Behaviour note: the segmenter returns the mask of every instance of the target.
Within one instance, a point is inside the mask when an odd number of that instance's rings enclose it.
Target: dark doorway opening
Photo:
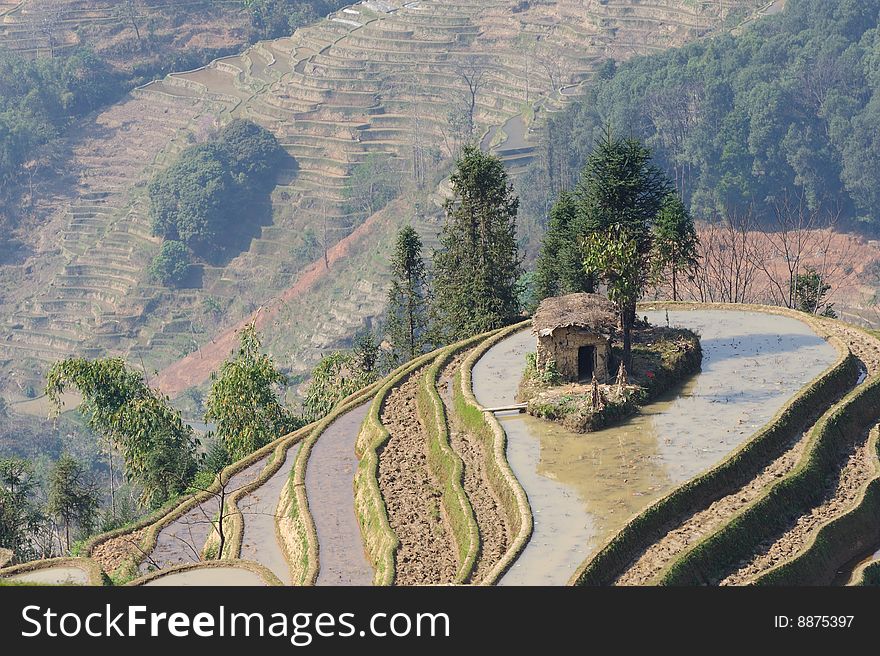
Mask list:
[[[588,381],[592,379],[594,371],[595,359],[595,346],[583,346],[578,348],[578,378],[580,382]]]

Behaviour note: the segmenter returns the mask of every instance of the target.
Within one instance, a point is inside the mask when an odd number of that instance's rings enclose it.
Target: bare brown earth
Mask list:
[[[760,545],[757,553],[752,560],[742,564],[737,570],[722,580],[720,585],[742,585],[795,555],[806,545],[808,537],[821,525],[831,518],[851,507],[865,483],[875,473],[874,460],[876,456],[867,443],[868,431],[859,438],[858,443],[841,463],[841,467],[833,478],[826,490],[825,499],[821,504],[799,517],[790,529],[772,543]]]
[[[692,515],[670,530],[643,553],[616,581],[616,585],[646,585],[664,568],[689,547],[724,524],[736,513],[759,497],[765,489],[794,468],[805,450],[807,430],[789,445],[788,449],[745,486]],[[762,553],[749,563],[743,563],[738,576],[725,582],[731,584],[740,583],[772,566],[781,559],[794,554],[802,547],[808,534],[821,523],[849,504],[872,471],[865,436],[861,436],[859,444],[831,485],[825,503],[799,518],[795,526],[776,543],[762,546]],[[858,330],[836,322],[825,324],[828,332],[841,338],[866,367],[868,375],[880,374],[880,341]]]
[[[455,357],[442,371],[439,379],[438,390],[443,401],[449,421],[450,445],[463,461],[463,486],[474,511],[480,534],[480,550],[469,582],[479,583],[498,562],[506,551],[511,541],[511,531],[500,501],[494,493],[487,476],[485,465],[487,458],[484,446],[476,437],[463,430],[456,420],[452,407],[452,386],[455,373],[468,353],[464,353]]]
[[[379,486],[386,504],[390,524],[400,542],[396,557],[396,585],[422,585],[452,583],[458,566],[451,529],[441,509],[441,489],[429,472],[426,453],[427,434],[419,418],[416,403],[416,395],[424,368],[413,373],[388,396],[381,414],[381,421],[391,436],[379,455]]]
[[[143,555],[138,547],[147,530],[146,528],[108,540],[95,548],[90,557],[99,563],[104,571],[110,573],[115,571],[128,560],[140,561]]]

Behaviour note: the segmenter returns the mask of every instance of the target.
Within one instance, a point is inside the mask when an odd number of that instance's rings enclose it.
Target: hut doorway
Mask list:
[[[578,378],[580,382],[588,381],[592,379],[594,371],[595,359],[595,346],[583,346],[578,348]]]

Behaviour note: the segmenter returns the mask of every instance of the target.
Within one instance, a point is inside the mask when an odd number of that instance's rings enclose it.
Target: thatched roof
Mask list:
[[[533,319],[533,330],[540,336],[547,336],[553,333],[557,328],[578,327],[598,333],[610,333],[617,324],[618,318],[616,305],[600,294],[575,293],[563,296],[544,299],[538,306]]]

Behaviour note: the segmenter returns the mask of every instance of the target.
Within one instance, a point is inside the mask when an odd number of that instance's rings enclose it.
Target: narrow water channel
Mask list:
[[[358,462],[355,452],[355,441],[371,404],[367,403],[346,413],[333,422],[320,436],[312,448],[307,467],[305,481],[310,510],[317,532],[319,548],[319,572],[316,585],[372,585],[374,571],[365,554],[360,527],[355,513],[353,485]]]
[[[173,573],[151,580],[143,585],[148,586],[215,586],[219,587],[234,586],[266,586],[267,584],[260,575],[245,569],[232,567],[212,567],[214,568],[195,569]]]
[[[242,514],[243,522],[242,545],[240,555],[242,559],[258,562],[274,573],[285,584],[290,584],[290,569],[282,548],[278,541],[276,529],[276,514],[282,490],[288,482],[300,444],[289,447],[284,461],[276,473],[272,475],[267,482],[241,499],[237,505]]]
[[[794,393],[836,361],[837,352],[800,320],[768,314],[732,311],[669,311],[669,324],[698,331],[703,349],[702,369],[689,381],[618,426],[584,435],[572,433],[556,424],[521,415],[498,416],[508,436],[508,459],[529,498],[534,517],[534,533],[524,552],[499,583],[509,585],[564,585],[577,567],[630,518],[676,486],[713,466],[765,424]],[[529,329],[511,336],[488,351],[474,367],[474,391],[480,403],[487,407],[513,403],[527,353],[535,351],[535,338]],[[651,323],[666,325],[665,312],[648,312]]]

